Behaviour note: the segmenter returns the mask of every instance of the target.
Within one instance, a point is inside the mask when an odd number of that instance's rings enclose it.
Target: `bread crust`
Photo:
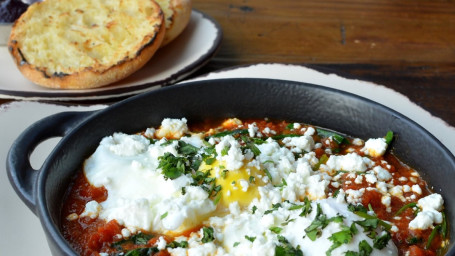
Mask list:
[[[95,88],[107,85],[122,79],[128,76],[139,69],[146,64],[160,47],[165,35],[165,31],[164,14],[158,4],[152,0],[150,0],[154,6],[154,20],[150,23],[153,24],[148,33],[138,43],[139,47],[126,50],[126,54],[119,58],[114,60],[113,65],[98,65],[81,67],[73,72],[67,73],[62,72],[49,74],[46,66],[40,66],[29,62],[22,51],[21,44],[21,35],[16,34],[17,26],[21,26],[24,21],[28,18],[27,11],[18,19],[13,26],[8,45],[9,50],[18,68],[24,76],[33,82],[39,85],[50,88],[67,89],[84,89]],[[61,0],[47,0],[36,4],[44,4],[45,2],[58,1]]]
[[[166,33],[164,39],[162,43],[162,47],[168,44],[180,35],[189,23],[191,17],[192,5],[192,0],[162,0],[158,2],[162,8],[167,8],[160,3],[168,1],[168,7],[171,11],[164,13],[171,13],[173,14],[169,17],[165,15],[166,22],[168,23],[166,26]]]

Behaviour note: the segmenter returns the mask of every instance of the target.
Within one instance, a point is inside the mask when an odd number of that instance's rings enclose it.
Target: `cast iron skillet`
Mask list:
[[[96,112],[68,112],[54,115],[41,120],[31,126],[15,141],[10,150],[7,161],[7,168],[10,181],[22,200],[40,219],[53,255],[76,255],[59,232],[60,214],[61,205],[70,180],[80,168],[82,163],[95,149],[102,138],[116,132],[134,133],[151,126],[158,126],[163,118],[177,118],[186,117],[190,122],[231,117],[248,118],[264,118],[281,119],[312,124],[364,139],[384,136],[389,129],[395,132],[396,136],[391,149],[404,162],[417,169],[426,181],[439,193],[443,194],[448,221],[455,218],[455,185],[455,158],[439,141],[417,124],[395,111],[366,99],[345,92],[309,84],[277,80],[255,79],[223,79],[188,83],[165,88],[133,97]],[[40,170],[32,170],[28,157],[36,145],[43,140],[58,136],[63,137],[45,162]],[[447,255],[455,255],[454,235],[451,235],[449,251]],[[454,225],[450,225],[450,233],[454,234]]]

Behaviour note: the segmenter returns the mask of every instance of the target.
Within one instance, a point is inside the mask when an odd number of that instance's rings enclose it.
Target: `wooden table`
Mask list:
[[[327,1],[311,0],[194,0],[194,7],[208,14],[217,20],[223,29],[224,37],[219,51],[213,60],[200,70],[199,74],[227,67],[262,62],[276,62],[302,64],[322,71],[333,72],[343,76],[365,80],[384,85],[403,94],[434,115],[455,126],[455,5],[454,1],[430,0],[407,1],[401,0],[378,1],[374,0],[335,0]]]
[[[311,0],[193,0],[193,7],[204,12],[216,19],[222,27],[224,36],[221,46],[216,56],[193,76],[228,67],[264,62],[272,62],[300,64],[325,72],[333,72],[346,77],[370,81],[387,86],[407,96],[414,102],[455,127],[455,3],[451,1],[435,0],[418,0],[414,1],[394,0],[381,1],[375,0],[337,0],[327,1]],[[0,100],[1,104],[11,100]]]

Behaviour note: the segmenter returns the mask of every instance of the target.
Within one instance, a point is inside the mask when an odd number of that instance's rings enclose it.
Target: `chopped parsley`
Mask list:
[[[282,230],[284,228],[278,227],[271,227],[268,229],[274,233],[279,234]]]
[[[171,242],[166,245],[166,248],[188,248],[188,242],[186,241],[182,241],[178,242],[174,240],[174,241]]]
[[[275,247],[275,256],[303,256],[303,252],[300,250],[300,246],[297,246],[295,249],[284,236],[278,235],[278,240],[280,244]]]
[[[348,143],[348,142],[345,137],[337,133],[327,130],[319,128],[316,129],[318,135],[321,137],[326,138],[332,137],[333,141],[334,141],[338,144]]]
[[[229,146],[225,146],[222,150],[221,152],[221,156],[229,155],[228,154],[228,152],[230,148]]]
[[[389,232],[385,231],[379,236],[376,236],[374,239],[373,244],[374,242],[373,247],[379,250],[380,250],[386,247],[388,243],[391,238],[391,234]]]
[[[385,137],[385,142],[389,145],[392,141],[394,137],[394,135],[393,131],[388,131]]]
[[[322,213],[322,211],[320,205],[321,204],[317,204],[317,213],[315,218],[313,221],[305,230],[307,236],[310,240],[315,241],[317,237],[321,235],[323,229],[329,224],[329,220],[328,220],[326,215]]]
[[[207,243],[215,240],[214,233],[214,231],[212,227],[203,227],[203,238],[201,240],[202,243]]]
[[[290,216],[288,216],[286,220],[284,221],[286,222],[281,223],[282,226],[286,226],[287,225],[291,222],[295,221],[295,219],[290,219]]]
[[[353,236],[358,233],[358,229],[356,228],[354,223],[349,227],[342,225],[341,230],[342,231],[340,231],[333,233],[328,239],[333,242],[332,243],[331,247],[329,249],[326,253],[327,256],[331,255],[331,252],[335,249],[339,247],[343,244],[349,244],[352,240]]]
[[[256,205],[253,205],[252,210],[252,214],[256,214],[255,213],[257,209]]]
[[[250,138],[246,136],[241,136],[242,141],[244,142],[247,148],[251,150],[252,153],[256,156],[260,155],[261,153],[261,152]]]
[[[321,165],[326,163],[328,161],[329,157],[325,154],[323,154],[319,159],[318,163],[314,165],[313,170],[317,171],[317,169],[318,171]]]
[[[250,242],[254,242],[256,238],[257,237],[252,237],[245,235],[245,239],[249,240]]]
[[[162,168],[162,174],[167,178],[171,179],[175,179],[179,177],[185,173],[186,169],[186,162],[187,160],[183,157],[178,157],[173,155],[172,153],[166,152],[164,155],[158,158],[160,160],[158,168]]]
[[[271,137],[274,140],[280,140],[287,137],[299,137],[302,135],[296,134],[282,134],[280,135],[275,135]]]
[[[150,234],[142,233],[138,233],[128,238],[115,242],[111,244],[111,247],[116,249],[119,250],[123,250],[123,245],[127,244],[142,245],[146,245],[150,239],[152,239],[154,236]]]
[[[273,179],[272,181],[272,177],[270,173],[267,168],[264,168],[264,172],[265,172],[270,182],[272,183]]]
[[[207,137],[205,138],[208,139],[212,137],[218,138],[230,135],[233,136],[241,134],[248,134],[248,130],[246,129],[237,129],[235,130],[223,131]]]
[[[128,256],[146,256],[153,255],[159,251],[157,247],[149,247],[147,248],[137,248],[129,251],[121,255]]]
[[[368,243],[366,240],[361,240],[363,241],[360,241],[358,246],[359,250],[359,252],[349,251],[347,251],[345,255],[348,256],[368,256],[372,253],[373,249]]]
[[[278,210],[278,208],[282,207],[280,203],[276,203],[278,204],[273,204],[272,207],[272,209],[268,210],[265,211],[264,214],[269,214],[273,212],[274,211]]]
[[[160,219],[163,219],[167,217],[168,213],[169,212],[166,212],[160,216]]]
[[[177,149],[178,153],[183,155],[192,156],[196,155],[199,151],[199,148],[192,145],[181,140],[179,140]]]
[[[417,205],[417,203],[413,202],[410,203],[405,205],[398,210],[395,214],[395,216],[397,216],[404,212],[405,210],[409,208],[416,207]]]

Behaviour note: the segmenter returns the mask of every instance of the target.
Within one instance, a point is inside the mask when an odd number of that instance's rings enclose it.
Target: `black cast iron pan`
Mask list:
[[[76,255],[59,232],[60,210],[65,192],[71,179],[80,168],[82,163],[95,149],[102,138],[116,132],[134,133],[152,126],[158,126],[163,118],[177,118],[186,117],[190,122],[231,117],[282,119],[316,125],[364,139],[384,136],[388,130],[393,130],[397,137],[392,145],[393,152],[404,162],[417,169],[426,181],[439,193],[443,194],[448,221],[455,218],[455,192],[455,158],[439,141],[420,126],[404,116],[386,107],[363,98],[344,92],[315,85],[278,80],[258,79],[223,79],[194,82],[168,87],[133,97],[96,112],[70,112],[54,115],[39,121],[30,127],[14,142],[8,155],[7,164],[8,175],[15,190],[27,206],[39,217],[46,234],[53,255]],[[40,170],[32,170],[28,158],[33,149],[42,141],[57,136],[63,137]],[[455,255],[454,236],[452,235],[448,255]],[[454,225],[450,225],[450,233],[454,234]]]

